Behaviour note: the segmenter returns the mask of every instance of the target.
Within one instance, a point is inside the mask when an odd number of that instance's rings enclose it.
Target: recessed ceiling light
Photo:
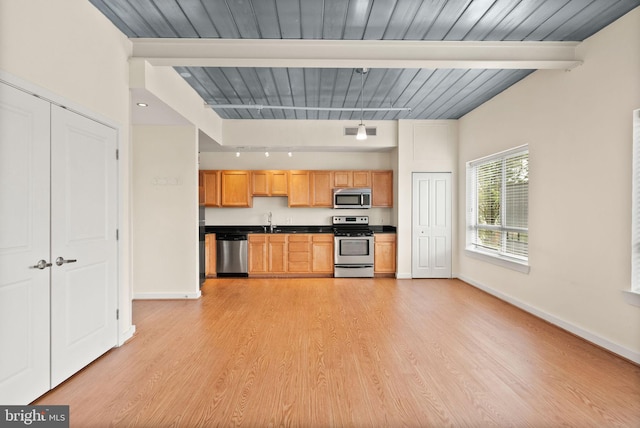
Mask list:
[[[148,104],[146,103],[140,102],[136,104],[138,105],[136,106],[143,107],[148,107]]]

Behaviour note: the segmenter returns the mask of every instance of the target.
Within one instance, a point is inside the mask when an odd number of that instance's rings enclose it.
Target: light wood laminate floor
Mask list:
[[[195,427],[232,426],[261,427],[274,426],[427,427],[561,427],[640,427],[640,368],[457,280],[333,279],[228,279],[207,280],[200,300],[134,302],[134,322],[138,332],[126,345],[111,351],[33,404],[70,404],[72,427]]]

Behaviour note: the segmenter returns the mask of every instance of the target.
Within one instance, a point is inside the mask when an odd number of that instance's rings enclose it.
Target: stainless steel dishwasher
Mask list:
[[[216,233],[216,272],[218,277],[248,277],[248,249],[247,234],[239,233]]]

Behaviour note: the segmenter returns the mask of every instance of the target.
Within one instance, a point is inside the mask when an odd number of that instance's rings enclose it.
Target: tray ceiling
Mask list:
[[[407,47],[418,42],[447,42],[436,47],[466,48],[468,42],[492,42],[526,46],[531,42],[579,42],[590,36],[640,4],[640,0],[251,0],[89,0],[125,34],[134,41],[134,56],[137,43],[156,42],[158,50],[174,39],[185,39],[187,49],[199,45],[194,41],[237,39],[239,53],[246,48],[242,41],[271,40],[261,61],[252,56],[217,59],[220,65],[208,66],[203,53],[195,59],[175,54],[169,62],[200,95],[207,104],[257,106],[264,108],[213,108],[224,119],[327,119],[356,120],[363,116],[365,120],[424,119],[457,119],[523,78],[538,68],[535,62],[514,63],[504,68],[495,64],[482,68],[482,60],[472,67],[460,62],[426,63],[425,67],[418,61],[398,62],[396,57]],[[309,46],[310,55],[295,61],[279,61],[292,50],[286,42],[293,40],[359,41],[373,53],[356,66],[343,58],[324,56],[322,61],[314,60],[315,46]],[[356,67],[371,67],[364,77],[364,91],[361,99],[361,75],[355,72]],[[372,109],[405,108],[411,111],[359,111],[362,106]],[[290,108],[272,109],[267,106],[285,106]],[[355,109],[350,111],[326,110],[322,109]],[[322,110],[306,110],[297,108],[318,108]],[[389,50],[384,44],[394,42]],[[218,44],[208,47],[214,52]],[[468,58],[475,58],[472,50]],[[350,62],[358,62],[358,55]]]

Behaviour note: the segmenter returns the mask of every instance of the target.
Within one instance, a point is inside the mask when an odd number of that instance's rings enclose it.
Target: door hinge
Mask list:
[[[119,160],[119,149],[116,149],[116,160]]]
[[[119,240],[119,229],[116,229],[116,240]]]
[[[119,309],[117,309],[116,312],[116,319],[119,320]]]

